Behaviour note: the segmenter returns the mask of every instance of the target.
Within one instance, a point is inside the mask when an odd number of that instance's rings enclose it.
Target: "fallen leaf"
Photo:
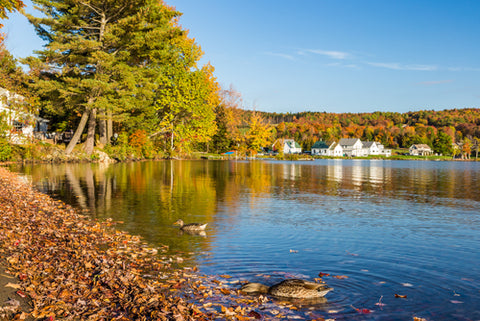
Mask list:
[[[258,313],[255,311],[250,311],[248,314],[249,317],[252,317],[256,319],[262,319],[262,315]]]
[[[220,292],[226,295],[230,295],[231,293],[228,289],[222,288],[221,287]]]
[[[407,295],[403,295],[395,294],[395,298],[407,298]]]
[[[363,308],[355,308],[352,304],[352,306],[358,313],[363,314],[369,314],[374,312],[374,311],[369,309]]]
[[[227,279],[232,278],[232,276],[228,275],[220,275],[220,277]]]

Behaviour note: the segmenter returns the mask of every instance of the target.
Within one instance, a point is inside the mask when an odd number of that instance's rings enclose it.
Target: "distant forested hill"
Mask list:
[[[369,141],[378,141],[391,148],[406,148],[415,143],[424,143],[433,146],[446,138],[452,142],[457,143],[469,142],[473,144],[480,139],[480,108],[469,108],[467,109],[455,109],[439,111],[427,110],[406,113],[386,112],[362,113],[337,113],[315,112],[285,113],[275,113],[259,112],[265,121],[275,126],[278,138],[292,138],[296,140],[305,148],[310,148],[313,143],[320,139],[326,141],[354,137]]]

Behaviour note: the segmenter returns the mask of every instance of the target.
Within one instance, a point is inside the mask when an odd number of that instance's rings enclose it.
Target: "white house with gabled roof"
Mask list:
[[[343,155],[346,156],[350,157],[363,156],[363,145],[360,139],[356,138],[342,138],[338,143],[341,147],[343,150]]]

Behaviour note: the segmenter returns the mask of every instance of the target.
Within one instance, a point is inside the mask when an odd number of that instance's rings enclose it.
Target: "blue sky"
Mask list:
[[[273,112],[321,111],[332,112],[355,112],[391,111],[402,112],[421,110],[480,107],[480,18],[480,0],[314,0],[169,0],[165,2],[183,13],[180,23],[202,48],[205,53],[202,63],[209,61],[216,69],[215,74],[220,84],[227,89],[231,85],[242,94],[244,108]],[[25,57],[42,45],[25,18],[12,14],[4,29],[8,34],[6,46],[16,57]]]

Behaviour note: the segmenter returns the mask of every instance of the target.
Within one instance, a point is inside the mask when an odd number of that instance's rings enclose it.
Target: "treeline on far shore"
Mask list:
[[[480,109],[457,109],[438,111],[422,111],[403,113],[380,112],[359,114],[343,113],[306,112],[291,114],[268,113],[245,110],[235,105],[219,105],[216,111],[216,130],[207,142],[190,142],[187,149],[180,149],[182,145],[170,146],[171,139],[170,135],[155,135],[144,129],[136,129],[129,131],[122,131],[114,136],[109,143],[104,145],[96,141],[96,152],[92,154],[85,153],[82,142],[86,139],[86,134],[81,137],[79,144],[70,155],[65,153],[66,144],[56,143],[51,139],[41,140],[27,139],[24,144],[19,145],[10,143],[4,134],[0,139],[0,161],[42,160],[47,161],[101,161],[106,157],[120,161],[127,160],[206,157],[211,158],[233,158],[222,153],[234,150],[236,158],[255,157],[262,150],[275,150],[275,142],[284,139],[293,139],[301,145],[303,151],[309,151],[314,143],[320,140],[327,141],[336,141],[342,138],[358,138],[362,140],[379,142],[392,149],[392,156],[387,159],[478,159],[480,128]],[[408,148],[413,144],[428,144],[437,156],[408,156]],[[280,153],[276,158],[285,159],[314,159],[307,155],[284,155]]]

